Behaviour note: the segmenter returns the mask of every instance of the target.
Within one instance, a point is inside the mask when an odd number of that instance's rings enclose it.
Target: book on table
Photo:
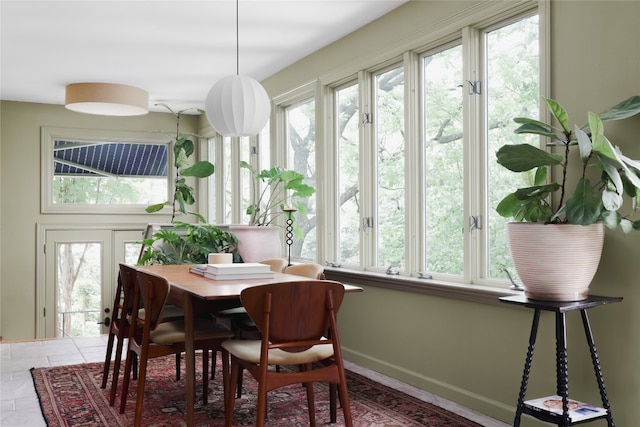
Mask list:
[[[199,264],[192,267],[190,267],[189,271],[192,273],[197,274],[201,276],[204,276],[204,272],[205,274],[207,268],[206,264]]]
[[[229,274],[252,273],[262,273],[271,272],[269,264],[253,263],[232,263],[228,264],[206,264],[206,271],[209,273],[221,274],[225,273]]]
[[[571,422],[583,421],[589,419],[607,415],[607,410],[601,407],[598,407],[572,399],[568,399],[569,407],[568,414]],[[532,411],[539,412],[551,415],[562,415],[563,411],[562,406],[562,397],[558,395],[553,395],[540,398],[524,401],[524,406]]]
[[[270,271],[264,272],[250,273],[252,272],[244,273],[224,273],[220,274],[207,271],[204,273],[204,277],[215,280],[228,280],[251,279],[269,279],[275,277],[274,273]]]

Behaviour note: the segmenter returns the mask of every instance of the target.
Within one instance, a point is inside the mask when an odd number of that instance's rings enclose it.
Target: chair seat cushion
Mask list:
[[[317,362],[333,356],[333,348],[331,344],[320,344],[314,346],[307,350],[296,353],[287,352],[280,349],[273,349],[269,350],[268,365],[294,365]],[[238,358],[256,364],[260,362],[261,344],[261,340],[229,340],[222,343],[222,345],[229,353]]]
[[[247,314],[246,309],[243,307],[233,307],[235,308],[231,308],[223,310],[218,311],[214,313],[213,314],[214,317],[227,318],[231,318],[237,316],[246,316]]]
[[[157,326],[151,333],[150,337],[152,341],[161,344],[171,344],[185,341],[185,328],[184,319],[160,323]],[[209,320],[200,318],[194,319],[194,336],[195,340],[217,339],[231,338],[234,334],[224,327]]]
[[[160,317],[160,321],[170,320],[172,319],[184,317],[184,312],[182,308],[176,306],[170,305],[165,305],[162,310]],[[144,308],[138,309],[138,318],[145,319],[146,313]],[[130,323],[131,319],[131,315],[127,315],[127,319]]]

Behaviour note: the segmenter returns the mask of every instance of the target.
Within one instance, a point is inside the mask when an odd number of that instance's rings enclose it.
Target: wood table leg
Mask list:
[[[182,294],[185,323],[185,357],[186,361],[185,365],[186,373],[186,421],[188,427],[193,427],[195,423],[194,417],[195,397],[195,359],[194,336],[194,313],[192,301],[189,294]]]

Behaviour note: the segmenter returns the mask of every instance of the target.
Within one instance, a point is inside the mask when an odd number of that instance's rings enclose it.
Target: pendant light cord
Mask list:
[[[236,0],[236,74],[239,75],[239,0]]]

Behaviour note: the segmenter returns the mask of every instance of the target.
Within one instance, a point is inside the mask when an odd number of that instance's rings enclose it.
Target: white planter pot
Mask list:
[[[602,252],[604,237],[604,225],[600,223],[586,226],[567,224],[520,223],[507,223],[507,232],[510,252],[516,269],[525,289],[525,295],[530,299],[560,301],[579,301],[587,298],[590,284],[597,270]]]
[[[238,251],[244,262],[258,262],[262,260],[282,257],[282,247],[280,235],[281,231],[280,227],[262,226],[236,225],[229,225],[229,232],[236,236],[238,240]]]

